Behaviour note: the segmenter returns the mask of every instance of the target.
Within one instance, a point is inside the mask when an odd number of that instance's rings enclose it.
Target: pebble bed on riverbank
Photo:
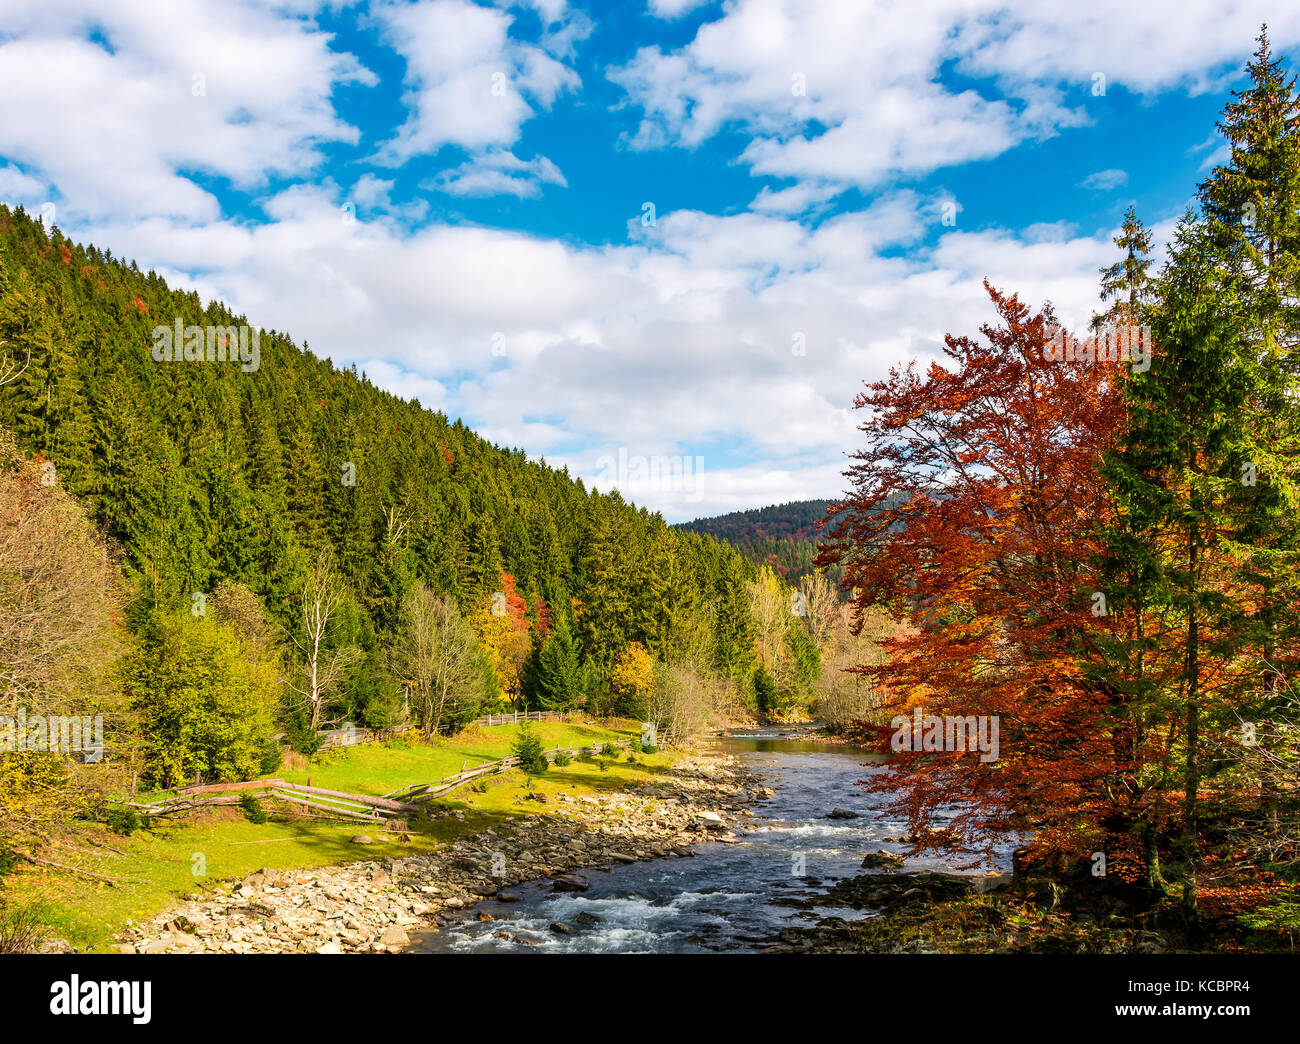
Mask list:
[[[408,946],[410,933],[438,927],[444,914],[453,917],[487,897],[508,901],[510,886],[553,877],[557,891],[582,885],[566,875],[576,870],[655,858],[689,857],[693,845],[706,841],[736,842],[732,829],[750,816],[748,804],[771,793],[730,755],[708,753],[684,758],[652,784],[594,795],[554,795],[548,813],[526,813],[511,821],[411,857],[296,870],[263,870],[240,881],[210,884],[206,897],[181,903],[143,926],[130,926],[118,935],[118,951],[128,953],[399,952]],[[441,815],[465,819],[464,811],[444,810]]]

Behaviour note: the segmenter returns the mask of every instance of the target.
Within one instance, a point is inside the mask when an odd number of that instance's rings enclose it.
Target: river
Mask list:
[[[713,842],[696,846],[694,858],[669,858],[576,873],[590,885],[586,892],[553,893],[547,881],[513,887],[519,902],[484,901],[466,914],[465,919],[416,937],[408,952],[756,952],[772,944],[782,927],[812,924],[821,916],[838,916],[847,920],[876,914],[829,906],[812,911],[781,905],[780,899],[819,895],[823,887],[859,873],[864,852],[883,850],[903,854],[906,825],[881,813],[884,795],[868,793],[856,782],[881,769],[882,755],[806,738],[792,738],[787,730],[768,728],[732,732],[713,741],[721,749],[737,755],[748,770],[762,775],[776,796],[753,806],[754,817],[734,825],[738,843]],[[954,872],[954,857],[910,857],[903,869]],[[550,928],[555,921],[577,927],[577,935],[558,934]],[[826,818],[837,807],[859,813],[856,819]],[[1009,866],[1009,852],[995,864],[999,870]],[[481,910],[491,915],[492,921],[476,920]]]

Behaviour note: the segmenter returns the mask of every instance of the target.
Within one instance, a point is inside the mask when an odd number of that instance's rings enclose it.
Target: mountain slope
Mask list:
[[[682,650],[727,670],[743,668],[734,638],[744,627],[728,610],[728,592],[753,569],[735,550],[705,535],[672,530],[661,517],[594,490],[518,450],[492,445],[459,422],[378,389],[354,367],[342,371],[279,331],[244,330],[248,360],[208,361],[203,342],[188,362],[180,344],[168,362],[160,331],[192,326],[220,331],[248,324],[219,302],[208,303],[92,246],[77,245],[22,212],[0,207],[0,354],[29,361],[23,374],[0,389],[0,426],[13,431],[21,449],[49,461],[51,478],[82,499],[122,551],[124,571],[135,587],[134,618],[157,609],[186,612],[193,597],[227,578],[247,586],[287,627],[293,627],[305,566],[323,551],[333,557],[348,587],[347,639],[378,656],[393,633],[403,592],[417,579],[469,608],[478,607],[511,574],[535,617],[544,612],[584,637],[584,654],[602,668],[629,642],[640,641],[661,657]]]
[[[746,510],[679,524],[677,528],[690,532],[716,537],[733,545],[754,562],[770,564],[777,573],[794,586],[800,578],[813,572],[813,564],[819,532],[816,523],[824,517],[833,500],[807,500]]]

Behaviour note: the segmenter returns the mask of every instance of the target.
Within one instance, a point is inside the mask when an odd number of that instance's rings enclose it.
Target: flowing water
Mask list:
[[[867,793],[855,782],[880,769],[884,756],[804,738],[793,738],[778,728],[735,731],[715,741],[723,750],[738,755],[747,770],[760,774],[776,796],[751,806],[755,816],[731,825],[740,842],[697,844],[694,858],[669,858],[574,873],[590,885],[584,893],[553,893],[545,881],[510,888],[522,901],[511,903],[485,901],[466,914],[466,919],[417,937],[409,952],[754,952],[771,944],[782,927],[814,923],[819,917],[861,918],[875,913],[827,906],[813,912],[773,903],[783,897],[805,898],[840,879],[857,875],[865,851],[906,852],[906,825],[879,812],[885,796]],[[956,872],[949,861],[932,855],[908,859],[905,869]],[[578,935],[556,934],[549,926],[558,921],[580,928]],[[859,813],[856,819],[827,819],[827,814],[838,807]],[[584,926],[576,920],[584,912],[601,920]],[[483,909],[492,915],[493,921],[474,920]]]

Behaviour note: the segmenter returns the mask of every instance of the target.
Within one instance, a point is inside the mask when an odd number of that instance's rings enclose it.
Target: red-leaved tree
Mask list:
[[[980,750],[904,750],[866,786],[895,793],[891,811],[908,815],[922,847],[956,844],[987,852],[1009,829],[1029,830],[1040,848],[1085,853],[1115,815],[1124,789],[1107,785],[1133,771],[1133,746],[1121,738],[1131,727],[1112,678],[1094,669],[1107,635],[1117,626],[1095,594],[1100,530],[1113,511],[1097,465],[1121,418],[1122,363],[1112,361],[1053,362],[1049,345],[1062,337],[1049,305],[1038,312],[985,284],[1000,321],[982,329],[983,339],[948,335],[945,360],[922,377],[912,363],[857,396],[866,443],[847,472],[853,493],[831,509],[817,565],[842,565],[858,628],[870,612],[884,609],[909,626],[889,641],[885,663],[855,668],[877,682],[892,714],[974,717],[989,739],[997,722],[997,759],[982,759]],[[935,813],[942,808],[956,816],[935,830]]]

